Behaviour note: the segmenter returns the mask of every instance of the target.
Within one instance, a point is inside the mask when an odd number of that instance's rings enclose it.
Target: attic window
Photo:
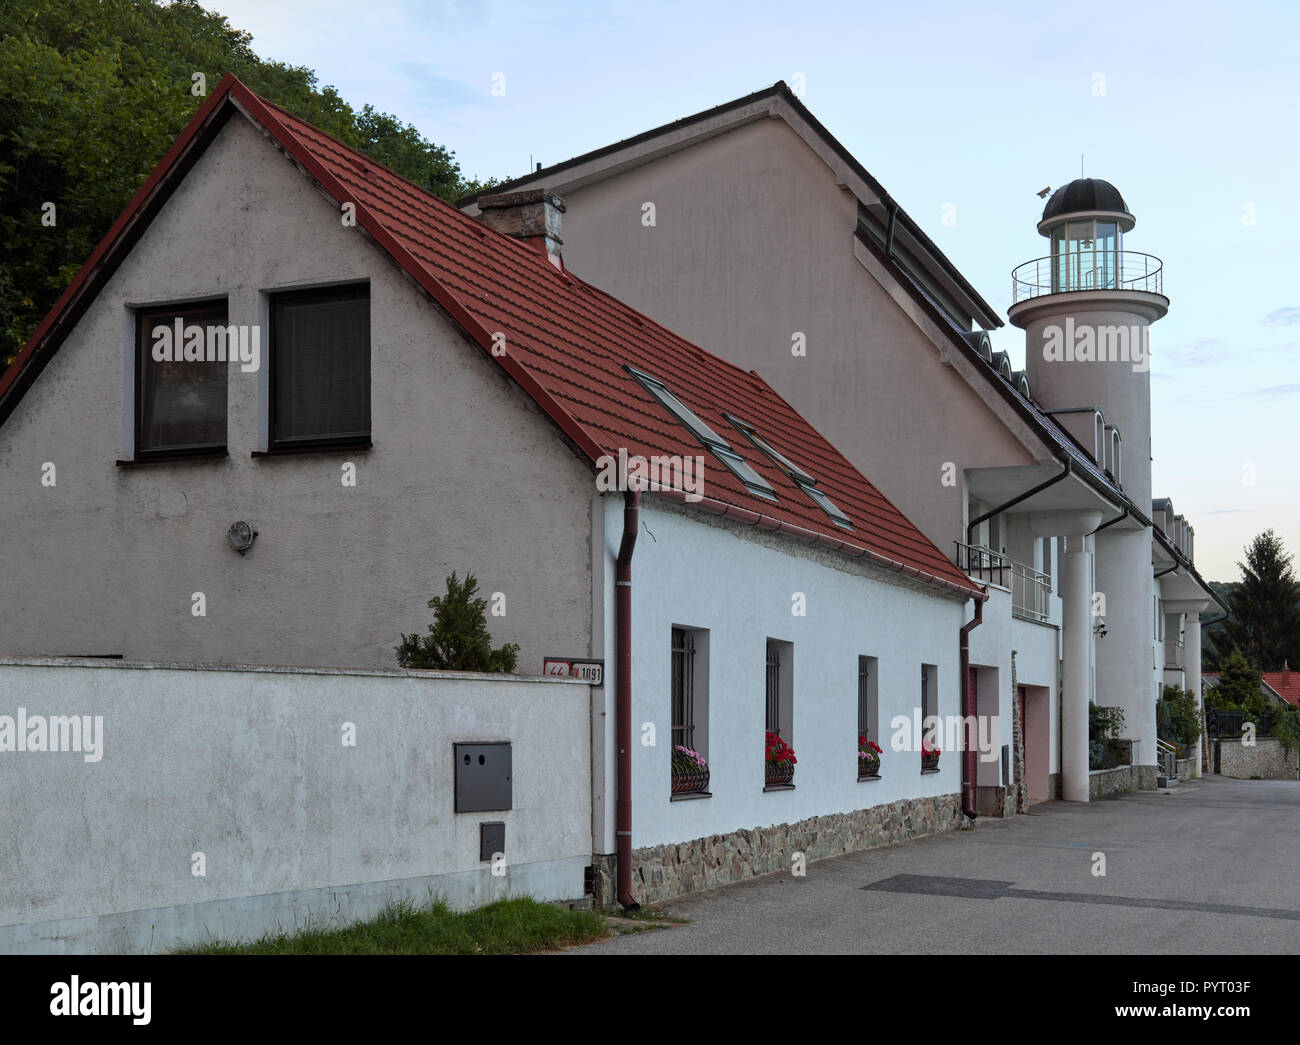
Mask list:
[[[745,487],[752,494],[772,500],[777,499],[772,487],[724,439],[702,420],[659,380],[630,366],[623,368],[706,447]]]
[[[818,480],[777,450],[750,424],[729,414],[724,414],[727,420],[799,487],[837,525],[846,529],[852,529],[851,521],[816,485]]]

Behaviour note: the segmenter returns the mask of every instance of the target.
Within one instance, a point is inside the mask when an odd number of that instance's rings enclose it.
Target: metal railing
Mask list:
[[[955,559],[956,565],[974,579],[1006,588],[1010,588],[1010,577],[1011,561],[1007,556],[982,546],[966,544],[955,540],[957,550]]]
[[[1165,669],[1182,669],[1184,665],[1182,651],[1185,645],[1181,639],[1166,640],[1165,647]]]
[[[1239,739],[1242,735],[1242,730],[1245,723],[1253,720],[1247,713],[1208,709],[1206,713],[1206,732],[1211,739],[1224,738]],[[1255,721],[1256,736],[1267,736],[1272,729],[1273,717],[1272,712],[1266,712]]]
[[[1016,303],[1043,295],[1081,291],[1108,291],[1121,290],[1163,294],[1163,263],[1156,257],[1133,251],[1096,250],[1051,255],[1026,262],[1012,271],[1012,303]]]
[[[956,541],[956,565],[974,579],[1009,589],[1012,594],[1012,615],[1039,622],[1047,622],[1050,618],[1051,579],[1048,575],[989,548]]]
[[[1159,763],[1167,780],[1173,780],[1177,778],[1177,749],[1173,744],[1157,737],[1156,744]]]
[[[1019,562],[1012,561],[1011,567],[1012,581],[1012,611],[1014,615],[1039,622],[1046,622],[1049,618],[1049,599],[1051,591],[1051,583],[1048,575]]]

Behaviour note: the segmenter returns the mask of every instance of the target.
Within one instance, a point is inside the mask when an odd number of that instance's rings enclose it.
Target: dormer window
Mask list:
[[[818,480],[779,451],[750,424],[730,414],[725,414],[726,419],[800,488],[836,525],[846,529],[852,529],[851,520],[817,486]]]
[[[710,451],[717,460],[733,474],[750,493],[766,499],[777,500],[774,490],[760,474],[718,434],[689,408],[661,380],[629,366],[623,368]]]

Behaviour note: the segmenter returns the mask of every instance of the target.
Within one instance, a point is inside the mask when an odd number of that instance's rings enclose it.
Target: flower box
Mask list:
[[[766,734],[765,749],[765,787],[771,787],[791,785],[797,760],[793,749],[777,733],[769,731]]]
[[[793,761],[766,761],[765,766],[765,786],[772,787],[792,784],[795,767]]]
[[[672,754],[671,781],[671,794],[675,795],[707,792],[710,772],[706,762],[702,755],[678,744]]]
[[[879,776],[882,757],[883,751],[878,744],[870,740],[864,735],[859,735],[858,742],[858,778],[862,779]]]
[[[921,765],[922,771],[934,771],[939,769],[939,756],[935,755],[931,756],[923,755]]]

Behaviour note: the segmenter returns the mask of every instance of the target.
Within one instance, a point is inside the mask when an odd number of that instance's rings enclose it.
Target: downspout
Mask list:
[[[1090,536],[1122,521],[1129,516],[1130,510],[1128,506],[1125,506],[1122,512],[1114,518],[1100,525],[1093,531],[1088,534]]]
[[[1156,573],[1153,575],[1153,579],[1158,578],[1167,574],[1173,572],[1179,568],[1179,564],[1175,562],[1175,564],[1166,569]]]
[[[623,532],[617,559],[615,621],[617,650],[616,689],[617,794],[616,799],[616,888],[618,902],[627,910],[640,909],[632,895],[631,842],[632,810],[631,754],[632,718],[631,683],[631,562],[638,532],[640,491],[628,491],[625,495]]]
[[[974,528],[984,521],[1009,509],[1017,504],[1062,481],[1072,474],[1072,460],[1067,457],[1064,463],[1065,467],[1061,473],[1020,494],[1008,501],[975,518],[968,523],[966,533],[967,539],[966,544],[971,546]]]
[[[890,214],[887,228],[886,251],[886,256],[888,260],[893,261],[893,249],[896,221],[899,208],[898,204],[890,199]]]
[[[975,617],[960,628],[960,684],[962,688],[960,704],[963,720],[969,723],[970,718],[977,714],[977,706],[970,693],[969,674],[969,633],[982,623],[983,607],[987,594],[986,588],[983,596],[975,601]],[[978,817],[976,792],[977,770],[977,745],[971,743],[968,724],[962,760],[962,810],[965,816],[972,820]]]

